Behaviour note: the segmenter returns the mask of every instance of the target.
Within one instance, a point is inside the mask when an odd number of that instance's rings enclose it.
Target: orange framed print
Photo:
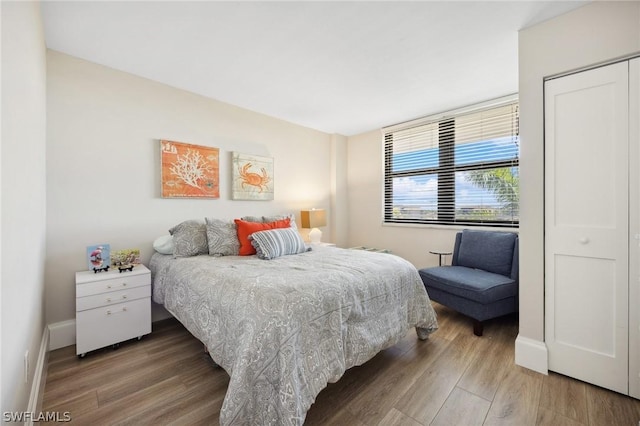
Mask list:
[[[163,198],[219,198],[219,149],[215,148],[165,140],[161,140],[161,194]]]

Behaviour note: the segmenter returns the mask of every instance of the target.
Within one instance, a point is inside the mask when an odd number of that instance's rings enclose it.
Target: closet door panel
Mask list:
[[[549,369],[623,393],[628,393],[628,180],[628,64],[620,63],[545,82],[545,338],[549,351]]]
[[[607,313],[615,312],[615,276],[616,263],[612,260],[593,257],[560,255],[555,255],[554,276],[555,285],[555,326],[554,333],[556,342],[586,351],[593,351],[611,357],[616,355],[616,343],[615,334],[609,333],[616,328],[615,321],[615,315],[593,315],[593,307],[595,306]],[[580,291],[580,303],[576,303],[576,290]],[[585,269],[585,258],[591,264]],[[571,307],[566,309],[561,307]]]

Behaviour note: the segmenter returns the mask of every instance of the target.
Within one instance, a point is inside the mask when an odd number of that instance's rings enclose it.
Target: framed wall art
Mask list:
[[[232,152],[232,200],[273,200],[274,196],[274,163],[273,158]]]
[[[165,140],[161,140],[161,194],[163,198],[219,198],[219,149],[215,148]]]

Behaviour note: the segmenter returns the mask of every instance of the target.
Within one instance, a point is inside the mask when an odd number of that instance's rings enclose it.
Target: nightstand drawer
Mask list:
[[[76,313],[76,354],[83,354],[89,351],[151,333],[151,308],[150,297],[80,312]]]
[[[137,287],[143,286],[151,284],[150,274],[127,275],[117,276],[116,278],[106,279],[99,281],[85,283],[76,285],[76,297],[83,297]]]
[[[89,309],[121,303],[151,296],[151,288],[149,284],[144,286],[134,287],[126,289],[89,296],[76,298],[76,311],[83,311]]]

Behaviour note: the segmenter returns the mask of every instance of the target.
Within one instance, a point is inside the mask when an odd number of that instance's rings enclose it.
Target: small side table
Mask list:
[[[151,333],[151,274],[149,269],[141,264],[136,266],[132,271],[120,273],[116,267],[106,272],[81,271],[76,273],[76,353],[82,359],[87,352],[110,345],[117,347],[118,343],[137,337],[139,341],[142,336]]]
[[[434,254],[439,256],[439,266],[442,266],[443,264],[443,256],[451,255],[453,253],[450,251],[445,251],[433,250],[429,252],[432,254]]]
[[[323,242],[318,242],[316,243],[307,243],[312,247],[316,246],[331,247],[335,247],[336,245],[335,243]]]
[[[372,252],[381,253],[390,253],[392,252],[388,249],[379,248],[360,246],[356,246],[358,247],[352,247],[349,249],[354,250],[360,250]]]

